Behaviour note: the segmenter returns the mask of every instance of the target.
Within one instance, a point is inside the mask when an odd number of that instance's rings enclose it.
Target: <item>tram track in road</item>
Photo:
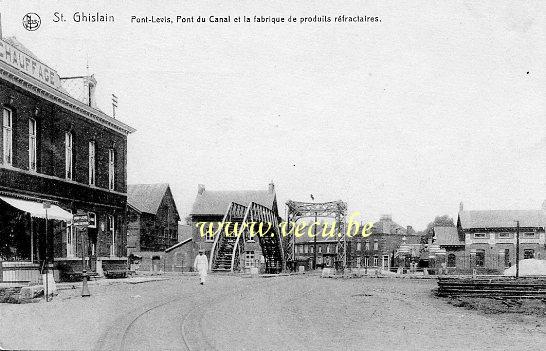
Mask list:
[[[279,287],[279,284],[293,286],[293,280],[289,278],[280,283],[277,279],[272,279],[271,283],[267,282],[262,285],[255,287],[251,294],[247,294],[242,296],[236,295],[244,291],[248,291],[248,287],[237,289],[236,293],[232,292],[221,295],[223,296],[212,303],[203,303],[191,309],[184,317],[181,327],[185,346],[188,351],[201,350],[210,350],[219,351],[203,333],[202,323],[203,315],[219,304],[225,301],[225,297],[232,297],[236,296],[239,302],[253,298],[260,294],[275,284],[280,291],[284,291],[284,287]],[[186,328],[186,324],[190,318],[191,315],[199,310],[202,314],[196,315],[191,319],[199,325],[199,331],[203,344],[199,345],[193,345],[188,341]],[[284,306],[306,297],[312,292],[317,290],[317,286],[316,286],[301,293],[297,292],[297,296],[280,300],[279,304]]]
[[[159,313],[158,310],[172,306],[175,310],[175,306],[183,301],[195,305],[180,316],[181,323],[179,329],[181,334],[177,336],[176,347],[181,347],[186,350],[190,351],[197,350],[216,350],[212,341],[203,333],[202,322],[204,312],[209,311],[225,301],[229,297],[236,297],[239,299],[247,299],[255,295],[257,288],[260,292],[274,285],[280,284],[277,277],[258,285],[253,288],[253,294],[241,294],[245,291],[248,291],[251,280],[246,284],[236,286],[228,291],[219,295],[212,294],[205,296],[201,295],[198,290],[174,296],[169,296],[157,301],[142,306],[135,311],[127,313],[116,320],[101,337],[97,343],[95,349],[104,350],[110,349],[123,350],[134,349],[129,338],[130,334],[135,332],[134,328],[148,316],[154,313]],[[190,329],[188,323],[190,320],[198,325]],[[291,279],[286,279],[285,284],[291,281]],[[197,301],[206,298],[202,303]]]

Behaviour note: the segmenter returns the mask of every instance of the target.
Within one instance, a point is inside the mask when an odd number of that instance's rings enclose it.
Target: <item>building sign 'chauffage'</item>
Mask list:
[[[0,61],[4,62],[17,69],[31,76],[48,85],[58,89],[61,85],[59,76],[57,72],[16,48],[3,40],[0,40]]]

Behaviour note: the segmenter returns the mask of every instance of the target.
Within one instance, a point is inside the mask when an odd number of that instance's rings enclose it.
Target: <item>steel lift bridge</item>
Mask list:
[[[210,270],[214,272],[232,272],[241,270],[243,267],[242,260],[244,256],[245,249],[245,245],[248,241],[257,237],[265,260],[265,273],[280,273],[285,269],[286,265],[284,258],[281,235],[277,215],[271,209],[251,201],[247,206],[232,202],[228,207],[221,223],[214,233],[214,241],[210,255],[209,266]],[[265,235],[257,235],[258,229],[261,224]],[[255,234],[254,238],[251,237],[251,229]]]
[[[307,202],[298,202],[289,200],[286,204],[288,209],[288,223],[291,227],[289,233],[293,235],[285,237],[283,243],[286,261],[291,262],[295,262],[295,237],[293,234],[293,227],[297,221],[302,218],[309,217],[331,218],[335,220],[337,232],[337,237],[336,260],[339,269],[345,270],[347,266],[347,257],[346,253],[347,249],[346,236],[344,232],[347,212],[347,204],[341,200],[337,201],[321,203]],[[317,236],[321,235],[317,233]]]

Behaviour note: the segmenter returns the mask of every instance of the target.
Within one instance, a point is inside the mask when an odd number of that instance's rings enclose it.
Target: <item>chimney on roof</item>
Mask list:
[[[460,202],[459,207],[459,212],[462,212],[464,208],[463,203],[464,202]]]
[[[272,180],[269,184],[268,189],[269,193],[274,193],[275,191],[275,186]]]
[[[204,193],[205,189],[205,185],[202,184],[198,184],[198,195],[202,195]]]

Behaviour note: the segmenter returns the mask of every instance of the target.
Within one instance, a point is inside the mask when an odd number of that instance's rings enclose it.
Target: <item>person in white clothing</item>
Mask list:
[[[194,266],[194,270],[199,272],[200,278],[200,284],[202,285],[205,283],[207,275],[208,269],[208,260],[206,255],[204,254],[204,250],[199,250],[199,255],[195,257]]]

